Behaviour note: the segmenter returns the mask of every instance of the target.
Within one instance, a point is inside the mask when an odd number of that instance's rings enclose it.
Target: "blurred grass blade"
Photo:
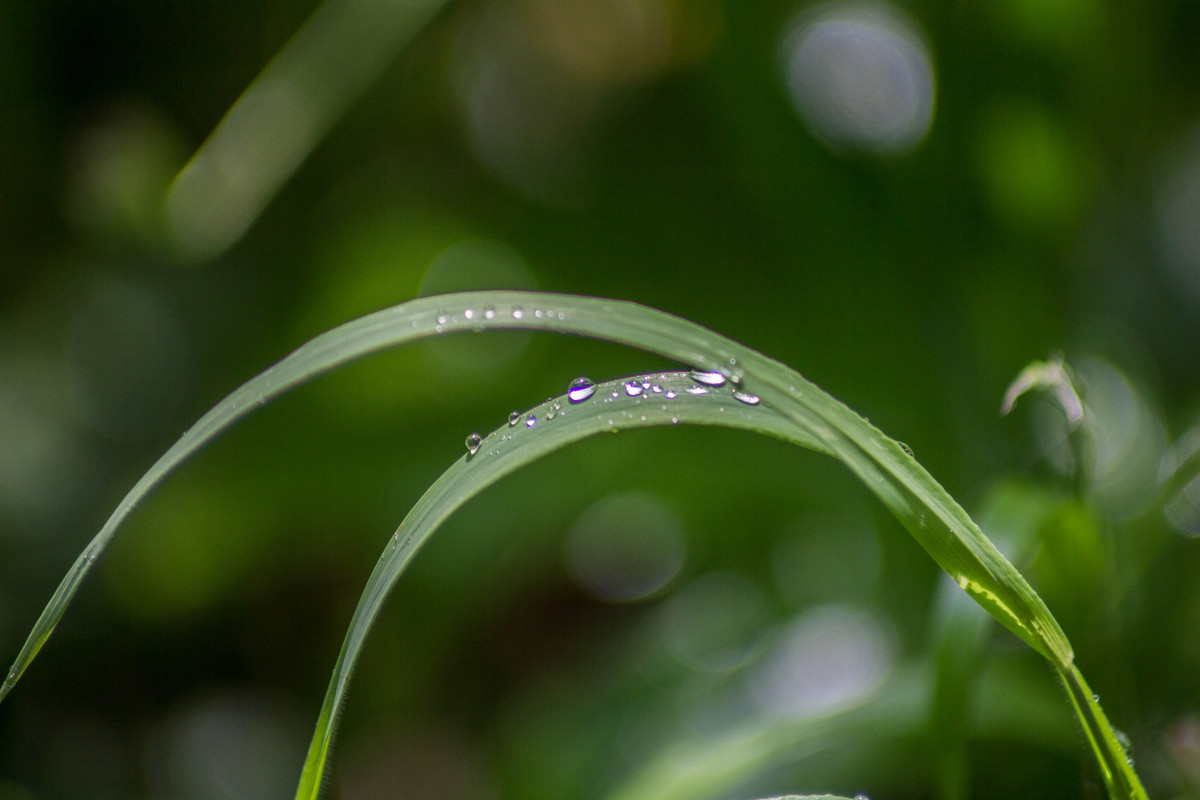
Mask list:
[[[928,553],[967,592],[1005,626],[1049,660],[1064,675],[1072,670],[1073,652],[1063,632],[1043,602],[961,508],[903,447],[790,368],[689,321],[632,303],[563,295],[499,291],[467,293],[423,298],[363,317],[319,336],[227,397],[202,418],[141,478],[71,569],[36,624],[0,691],[0,699],[8,692],[48,637],[94,561],[134,505],[175,466],[251,408],[306,379],[379,349],[426,337],[466,330],[527,329],[579,334],[647,350],[702,370],[714,371],[743,392],[751,392],[846,465],[877,495]],[[1145,797],[1130,768],[1132,794],[1119,794],[1120,784],[1108,785],[1114,797]],[[1086,723],[1108,728],[1103,715]]]
[[[930,665],[918,662],[897,666],[864,702],[830,714],[792,718],[769,714],[750,719],[719,735],[689,733],[669,741],[613,790],[605,794],[602,800],[717,800],[737,795],[739,788],[757,775],[777,773],[791,765],[820,760],[827,753],[847,746],[863,754],[858,759],[871,759],[872,744],[888,740],[920,740],[926,729],[933,681]],[[1063,753],[1074,754],[1078,743],[1078,731],[1052,682],[1030,685],[1023,670],[995,664],[979,674],[980,689],[970,732],[980,737],[1029,742]],[[856,765],[853,759],[842,774],[854,774]]]
[[[668,372],[597,384],[589,396],[574,403],[567,395],[551,399],[521,415],[521,424],[506,424],[471,445],[474,451],[457,460],[420,498],[399,527],[370,576],[349,625],[318,720],[295,798],[313,800],[318,796],[338,716],[351,675],[368,633],[394,585],[419,548],[458,507],[509,473],[567,445],[599,433],[654,426],[679,424],[716,425],[755,431],[820,451],[823,447],[804,430],[766,406],[736,400],[729,388],[701,386],[685,372]],[[533,419],[533,427],[523,423]]]
[[[325,0],[226,113],[224,118],[175,179],[165,200],[169,232],[181,255],[192,261],[215,257],[239,239],[281,187],[360,94],[444,4],[447,0]]]

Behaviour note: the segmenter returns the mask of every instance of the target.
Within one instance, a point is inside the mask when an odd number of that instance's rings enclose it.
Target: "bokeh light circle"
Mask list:
[[[836,151],[858,151],[878,155],[896,155],[911,151],[924,139],[932,124],[935,101],[935,78],[931,55],[915,23],[897,9],[881,3],[840,2],[821,6],[801,14],[792,25],[782,47],[783,67],[788,90],[794,106],[814,136]]]

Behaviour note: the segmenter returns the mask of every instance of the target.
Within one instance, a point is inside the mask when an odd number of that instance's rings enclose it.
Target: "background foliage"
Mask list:
[[[325,113],[330,131],[299,148],[304,161],[240,238],[223,227],[237,203],[163,204],[170,182],[250,83],[318,7],[311,2],[62,2],[0,5],[0,643],[10,658],[68,564],[135,478],[216,399],[308,338],[348,318],[422,294],[470,288],[535,288],[638,300],[700,322],[794,366],[903,442],[1008,551],[1058,616],[1113,721],[1128,734],[1152,797],[1200,797],[1200,505],[1187,468],[1200,384],[1200,17],[1186,1],[1113,6],[1082,0],[898,7],[630,0],[449,4],[405,47],[386,36],[390,4],[331,0],[317,28],[332,56],[296,67],[293,88],[241,135],[278,154]],[[722,430],[641,430],[587,442],[510,477],[457,515],[416,561],[371,639],[341,727],[331,797],[636,797],[635,776],[725,758],[736,778],[715,797],[819,790],[884,798],[955,796],[929,700],[933,658],[955,618],[935,566],[844,469],[781,444]],[[253,416],[169,480],[133,518],[21,686],[0,707],[0,797],[279,798],[291,792],[325,682],[360,587],[397,521],[476,430],[486,431],[585,374],[597,379],[671,366],[615,347],[558,337],[495,333],[388,353],[324,378]],[[1102,789],[1062,696],[1035,654],[988,628],[962,761],[972,797],[1098,797]],[[820,82],[851,61],[806,73],[801,46],[815,25],[848,20],[891,34],[873,53],[883,60],[896,40],[927,56],[936,90],[926,130],[917,101],[897,131],[879,126],[898,90],[862,66],[861,113],[829,117]],[[1054,403],[1025,397],[1009,419],[996,415],[1005,387],[1028,362],[1061,350],[1074,367],[1091,414],[1071,438]],[[792,757],[757,759],[731,733],[769,723]],[[225,160],[234,187],[265,180],[253,160]]]

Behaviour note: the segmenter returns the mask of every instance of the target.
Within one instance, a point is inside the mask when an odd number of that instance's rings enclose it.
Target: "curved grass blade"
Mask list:
[[[322,334],[234,392],[209,412],[143,476],[77,560],[37,622],[0,690],[1,700],[46,641],[94,561],[136,503],[173,468],[252,407],[313,376],[385,347],[460,330],[511,329],[547,330],[590,336],[654,352],[700,369],[717,371],[727,380],[754,394],[820,442],[822,447],[844,463],[875,493],[944,570],[991,614],[1065,674],[1071,670],[1074,655],[1064,634],[1042,601],[962,509],[899,444],[790,368],[694,323],[632,303],[564,295],[518,292],[478,292],[419,299],[363,317]],[[1135,798],[1145,796],[1131,767],[1124,779],[1133,783]],[[1123,796],[1110,784],[1114,798]]]
[[[548,400],[472,444],[472,450],[450,466],[414,505],[383,552],[367,582],[351,620],[319,716],[295,798],[312,800],[318,797],[338,717],[353,670],[369,632],[392,588],[421,546],[453,512],[484,489],[514,471],[572,443],[600,433],[655,426],[682,424],[723,426],[754,431],[823,452],[821,444],[801,428],[746,394],[739,400],[728,387],[711,387],[698,382],[685,372],[665,372],[596,384],[588,396],[573,402],[570,393]]]

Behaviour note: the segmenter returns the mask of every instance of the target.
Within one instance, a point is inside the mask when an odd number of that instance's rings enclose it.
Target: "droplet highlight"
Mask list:
[[[690,378],[696,382],[707,386],[718,387],[724,385],[727,379],[721,372],[715,371],[710,371],[692,370],[689,374]]]
[[[483,442],[483,437],[477,433],[472,433],[466,438],[465,443],[469,455],[475,455],[481,447]]]
[[[757,395],[744,392],[735,389],[732,393],[733,397],[740,402],[752,406],[760,404],[761,400]]]

